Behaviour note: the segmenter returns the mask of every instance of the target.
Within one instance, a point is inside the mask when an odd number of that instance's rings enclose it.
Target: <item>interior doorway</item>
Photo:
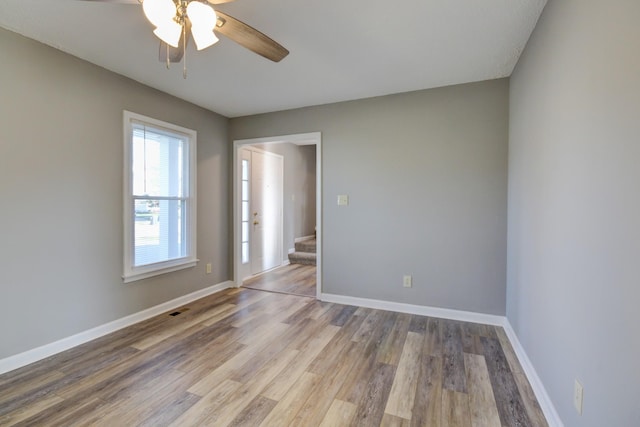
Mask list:
[[[285,265],[289,263],[285,253],[292,251],[291,247],[293,241],[291,225],[286,223],[276,238],[272,231],[265,230],[261,233],[259,229],[264,224],[263,210],[255,209],[267,193],[272,193],[271,188],[265,182],[259,183],[260,177],[252,184],[252,175],[258,174],[261,168],[273,168],[277,162],[272,154],[265,154],[269,148],[277,144],[277,148],[285,148],[279,145],[287,143],[313,150],[314,147],[302,147],[311,145],[315,146],[315,172],[315,195],[313,200],[305,204],[314,209],[309,220],[307,213],[307,231],[311,220],[311,236],[304,236],[304,238],[314,237],[316,255],[315,282],[315,297],[319,299],[322,292],[322,241],[321,140],[321,133],[312,133],[240,140],[234,141],[234,202],[233,206],[234,230],[234,282],[240,287],[247,278],[253,277],[255,282],[255,274],[267,270],[274,264]],[[281,240],[279,263],[272,258],[270,262],[265,262],[265,248],[277,247],[273,241],[267,243],[265,239]],[[284,192],[285,204],[289,204],[298,196]],[[301,236],[295,234],[296,249]],[[270,253],[277,253],[277,249],[266,249]],[[259,187],[258,193],[254,194],[253,187]],[[274,205],[273,201],[265,203]],[[301,200],[297,200],[299,206]]]

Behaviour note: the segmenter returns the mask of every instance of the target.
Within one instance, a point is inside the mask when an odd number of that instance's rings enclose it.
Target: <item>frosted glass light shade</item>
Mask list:
[[[176,4],[171,0],[143,0],[143,11],[148,20],[156,27],[162,27],[176,16]]]
[[[214,44],[220,40],[217,37],[214,33],[212,29],[205,28],[203,29],[194,25],[193,24],[191,30],[196,46],[197,50],[201,50],[206,48]]]
[[[187,14],[192,25],[191,31],[198,51],[215,44],[218,40],[213,31],[215,27],[217,19],[215,12],[212,7],[196,1],[191,1],[187,7]]]
[[[172,20],[160,26],[154,30],[154,34],[163,41],[169,45],[173,47],[178,47],[180,39],[182,32],[182,26],[174,21]]]

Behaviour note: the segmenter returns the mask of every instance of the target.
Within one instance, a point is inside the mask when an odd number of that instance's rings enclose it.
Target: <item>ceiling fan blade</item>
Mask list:
[[[267,36],[248,25],[236,19],[231,16],[216,10],[218,21],[215,30],[248,49],[274,62],[278,62],[289,54],[288,50]]]

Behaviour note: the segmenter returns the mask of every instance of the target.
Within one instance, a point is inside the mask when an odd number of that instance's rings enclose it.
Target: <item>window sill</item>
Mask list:
[[[168,263],[162,263],[163,267],[157,266],[150,266],[138,268],[123,275],[122,277],[124,283],[128,283],[160,275],[171,272],[193,267],[198,263],[199,259],[189,259],[187,260],[179,260]]]

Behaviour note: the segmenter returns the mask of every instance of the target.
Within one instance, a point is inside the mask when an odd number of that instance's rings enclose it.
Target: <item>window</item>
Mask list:
[[[194,266],[196,262],[196,190],[195,186],[196,166],[196,132],[126,111],[124,115],[125,143],[124,188],[124,281],[129,282],[180,269]]]
[[[242,212],[241,223],[241,246],[242,244],[241,253],[242,251],[241,260],[242,264],[245,264],[249,262],[249,161],[245,159],[242,160],[241,193]]]

